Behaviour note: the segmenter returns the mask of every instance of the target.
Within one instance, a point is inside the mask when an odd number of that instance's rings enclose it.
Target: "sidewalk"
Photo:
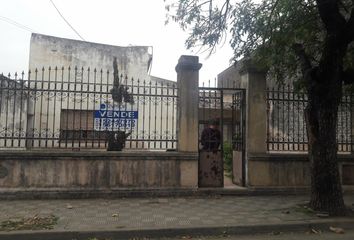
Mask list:
[[[53,215],[58,217],[58,221],[52,230],[20,231],[0,231],[0,240],[11,239],[71,239],[108,238],[157,237],[166,236],[207,234],[238,233],[248,233],[297,230],[302,229],[306,231],[310,225],[319,227],[334,224],[354,227],[354,218],[320,218],[314,215],[309,215],[295,206],[299,204],[304,204],[309,197],[303,196],[224,196],[220,197],[195,197],[173,198],[143,198],[121,199],[91,199],[69,200],[32,200],[0,201],[0,222],[12,219],[37,216],[48,216]],[[346,204],[350,206],[354,203],[354,195],[345,196]]]

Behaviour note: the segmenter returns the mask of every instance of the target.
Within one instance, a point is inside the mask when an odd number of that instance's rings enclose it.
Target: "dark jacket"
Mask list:
[[[219,130],[215,128],[205,128],[202,133],[201,138],[201,143],[203,147],[203,150],[212,151],[214,152],[217,151],[220,145],[221,139],[221,134]]]

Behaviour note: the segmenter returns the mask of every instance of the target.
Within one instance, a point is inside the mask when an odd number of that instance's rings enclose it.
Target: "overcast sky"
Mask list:
[[[187,54],[199,55],[203,67],[200,73],[200,79],[204,81],[215,78],[217,74],[229,66],[229,61],[233,52],[227,43],[218,49],[216,53],[207,59],[207,53],[199,54],[185,49],[184,42],[187,36],[174,22],[164,26],[166,13],[163,0],[53,0],[64,16],[86,41],[121,46],[136,45],[153,46],[153,62],[151,75],[168,79],[176,80],[176,74],[174,69],[180,55]],[[61,18],[49,0],[1,0],[0,15],[0,27],[1,31],[0,46],[0,71],[5,73],[24,70],[28,69],[29,49],[31,32],[20,28],[6,22],[3,17],[13,20],[39,33],[65,38],[80,39]]]

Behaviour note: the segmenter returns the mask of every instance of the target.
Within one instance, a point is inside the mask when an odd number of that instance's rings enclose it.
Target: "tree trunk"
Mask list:
[[[341,97],[341,86],[325,86],[326,89],[320,89],[323,85],[322,83],[321,86],[317,86],[317,91],[309,91],[309,103],[306,109],[306,117],[309,146],[309,156],[311,172],[311,192],[310,207],[316,211],[327,212],[331,215],[344,215],[346,211],[343,199],[342,190],[337,159],[337,143],[336,139],[337,121],[337,113],[338,107]]]

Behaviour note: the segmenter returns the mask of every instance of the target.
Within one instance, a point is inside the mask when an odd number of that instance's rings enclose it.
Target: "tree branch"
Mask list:
[[[227,17],[230,7],[230,0],[226,0],[223,5],[220,11],[220,17],[222,22],[221,26],[223,24],[226,24]],[[224,8],[225,8],[225,12],[223,13]]]
[[[343,0],[339,0],[339,5],[342,7],[346,14],[349,14],[350,11],[349,10],[345,3],[343,3]]]
[[[271,26],[271,21],[275,10],[279,2],[279,0],[276,0],[276,1],[273,5],[269,16],[267,21],[267,25],[266,28],[267,28],[266,32],[269,34],[270,38],[271,38],[273,30]],[[265,44],[266,38],[263,38],[263,44]]]

